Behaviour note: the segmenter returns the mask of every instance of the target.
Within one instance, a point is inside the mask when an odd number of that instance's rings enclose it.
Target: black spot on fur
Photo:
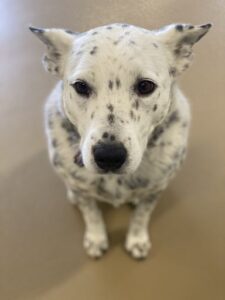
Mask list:
[[[113,81],[111,80],[109,80],[108,85],[109,89],[112,90],[113,88]]]
[[[131,110],[130,112],[130,116],[133,121],[135,118],[134,112]]]
[[[52,141],[52,145],[54,148],[58,146],[58,142],[56,138],[55,137]]]
[[[74,157],[74,163],[78,165],[79,167],[83,167],[84,166],[82,157],[81,152],[82,151],[78,151],[78,152]]]
[[[132,106],[134,108],[135,108],[137,111],[139,107],[139,103],[138,99],[135,99],[135,100]]]
[[[52,129],[53,125],[53,121],[50,117],[48,120],[48,125],[49,129]]]
[[[120,79],[116,78],[116,85],[117,89],[119,89],[121,85]]]
[[[53,52],[52,55],[54,57],[57,59],[61,57],[61,54],[57,52]]]
[[[107,26],[106,28],[107,30],[111,30],[113,28],[111,26]]]
[[[102,136],[102,138],[108,138],[109,134],[106,132],[104,132]]]
[[[107,107],[110,112],[113,112],[114,108],[112,104],[108,104]]]
[[[119,39],[113,42],[114,45],[119,45],[117,44],[121,41]]]
[[[188,28],[189,29],[193,29],[195,27],[193,25],[189,25]]]
[[[131,40],[129,42],[130,45],[136,45],[135,41]]]
[[[158,107],[156,103],[153,107],[153,111],[156,111]]]
[[[117,180],[118,185],[122,185],[122,181],[119,177]]]
[[[129,27],[129,24],[122,24],[121,27],[124,28]]]
[[[67,119],[63,119],[61,123],[62,128],[67,132],[67,138],[68,142],[73,143],[77,143],[79,141],[80,137],[80,136],[78,132],[76,127]]]
[[[97,35],[98,33],[99,32],[95,31],[91,34],[93,35]]]
[[[155,143],[163,133],[164,132],[164,128],[161,126],[157,126],[153,131],[153,132],[149,140],[148,141],[147,147],[150,148],[150,147],[154,147],[155,145]]]
[[[179,24],[177,25],[176,25],[175,29],[180,32],[182,32],[184,28],[183,29],[183,25]]]
[[[111,126],[115,121],[115,116],[113,114],[109,114],[108,117],[108,121]]]
[[[91,117],[91,119],[93,119],[95,114],[96,113],[92,112]]]
[[[76,52],[76,55],[80,55],[84,52],[80,50],[81,51]]]
[[[82,177],[78,175],[76,171],[72,171],[71,173],[70,171],[70,176],[75,179],[80,181],[84,182],[85,179]]]
[[[91,56],[92,55],[96,54],[97,50],[98,47],[96,46],[94,46],[92,50],[90,52]]]
[[[129,189],[134,190],[140,188],[146,188],[149,184],[149,180],[145,178],[141,178],[137,177],[139,178],[132,178],[129,180],[125,182]]]
[[[53,157],[52,162],[55,167],[62,167],[63,165],[61,158],[60,158],[58,153],[55,153]]]
[[[59,67],[57,65],[55,68],[55,72],[58,73],[59,71]]]
[[[70,30],[67,30],[66,28],[65,32],[69,34],[73,34],[72,35],[76,33]]]
[[[177,111],[175,111],[171,113],[166,121],[166,125],[168,128],[171,124],[176,122],[179,121],[179,115]]]
[[[181,54],[181,47],[178,48],[177,47],[174,51],[174,53],[177,57],[178,56]]]
[[[155,43],[153,43],[153,46],[156,48],[158,48],[158,45]]]
[[[169,75],[173,77],[174,75],[175,77],[177,72],[176,68],[172,67],[169,69]]]
[[[115,136],[113,135],[111,135],[110,138],[111,141],[115,141]]]

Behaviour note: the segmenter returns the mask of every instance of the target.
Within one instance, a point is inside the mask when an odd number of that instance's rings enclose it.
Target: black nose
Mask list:
[[[127,151],[125,147],[121,143],[119,144],[99,144],[95,146],[94,145],[93,152],[95,161],[99,168],[105,171],[115,171],[119,169],[124,163],[126,159],[127,155]]]

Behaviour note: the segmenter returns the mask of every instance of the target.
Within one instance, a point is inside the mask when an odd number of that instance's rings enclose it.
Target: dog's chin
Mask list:
[[[96,175],[119,175],[117,176],[124,175],[130,175],[132,174],[137,170],[138,166],[135,167],[137,168],[134,168],[131,166],[127,164],[120,168],[121,169],[111,170],[105,170],[98,168],[98,166],[94,164],[89,164],[85,165],[84,163],[84,168],[90,173]]]

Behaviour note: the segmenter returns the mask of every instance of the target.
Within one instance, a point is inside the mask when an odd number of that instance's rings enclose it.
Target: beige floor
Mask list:
[[[225,97],[225,1],[183,0],[136,1],[132,0],[95,0],[44,0],[1,0],[0,7],[0,136],[0,300],[30,299],[51,300],[79,300],[113,300],[117,299],[142,300],[179,300],[225,300]],[[195,24],[207,22],[214,22],[214,29],[196,47],[196,58],[193,66],[183,77],[181,81],[184,90],[191,100],[193,115],[193,123],[188,158],[184,167],[177,178],[165,193],[154,215],[151,226],[153,249],[149,258],[143,262],[135,262],[123,252],[122,244],[130,212],[127,206],[117,210],[105,208],[105,214],[111,239],[111,249],[101,261],[92,261],[86,257],[81,246],[83,225],[80,215],[69,204],[65,198],[65,189],[50,167],[48,162],[43,128],[42,111],[44,100],[54,83],[54,79],[44,72],[40,63],[43,47],[27,30],[27,24],[46,26],[60,26],[80,31],[99,25],[116,21],[132,23],[149,28],[155,28],[171,22],[189,22]]]

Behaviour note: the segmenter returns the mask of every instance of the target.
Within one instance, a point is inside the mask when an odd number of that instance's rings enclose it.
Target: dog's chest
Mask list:
[[[85,182],[74,181],[74,188],[85,197],[95,198],[96,200],[109,203],[116,207],[128,202],[136,204],[142,199],[150,193],[150,189],[149,178],[142,176],[120,176],[113,174],[92,177],[90,174],[81,174],[82,177],[85,178]]]

